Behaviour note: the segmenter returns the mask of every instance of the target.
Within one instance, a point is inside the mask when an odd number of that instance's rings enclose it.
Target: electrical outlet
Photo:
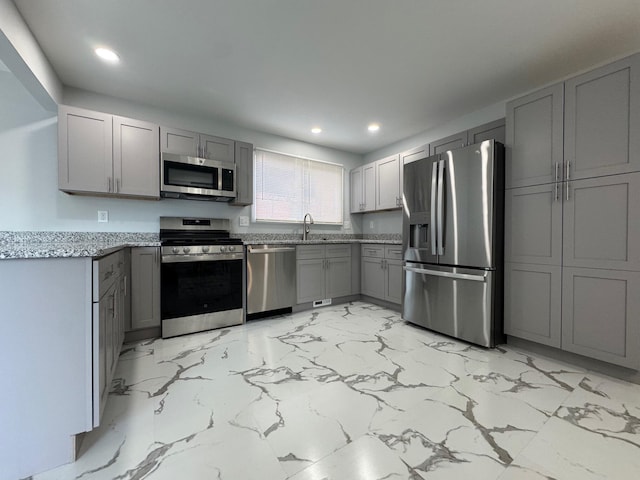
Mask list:
[[[345,221],[344,221],[343,225],[343,229],[346,230],[351,230],[352,226],[351,221],[347,221],[349,220]]]
[[[109,221],[108,218],[108,211],[98,211],[98,222],[105,223]]]
[[[375,227],[375,223],[372,219],[369,223],[369,228],[372,229]]]
[[[245,227],[249,226],[249,217],[247,216],[239,216],[239,226]]]

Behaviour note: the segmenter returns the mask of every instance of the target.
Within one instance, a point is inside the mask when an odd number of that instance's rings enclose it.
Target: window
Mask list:
[[[255,149],[255,194],[253,211],[254,221],[283,222],[302,222],[305,214],[310,213],[315,223],[328,224],[343,224],[343,166],[265,150]]]

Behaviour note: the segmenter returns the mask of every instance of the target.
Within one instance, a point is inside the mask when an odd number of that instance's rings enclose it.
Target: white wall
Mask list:
[[[240,233],[250,232],[301,233],[300,225],[251,223],[249,227],[238,227],[239,215],[251,216],[251,207],[234,207],[224,203],[166,199],[155,201],[69,195],[57,190],[57,119],[23,95],[9,105],[9,94],[0,97],[0,150],[3,154],[3,173],[0,177],[0,230],[117,231],[158,232],[160,216],[204,216],[231,219],[232,231]],[[81,107],[150,121],[169,126],[177,127],[253,143],[256,146],[342,164],[345,168],[345,220],[350,220],[348,209],[348,171],[362,162],[361,156],[259,132],[252,131],[208,120],[175,113],[78,90],[65,90],[64,103]],[[329,233],[361,233],[361,219],[354,215],[351,230],[331,226],[313,227],[311,231]],[[0,75],[0,87],[6,91],[21,88],[16,79],[8,75]],[[97,210],[108,210],[109,223],[97,223]],[[13,121],[16,116],[21,118],[20,122]]]
[[[483,124],[496,120],[505,116],[506,100],[458,118],[433,129],[421,133],[364,155],[363,163],[368,163],[383,157],[408,150]],[[402,230],[402,211],[396,211],[371,213],[362,215],[362,232],[366,234],[375,233],[395,233],[400,234]]]

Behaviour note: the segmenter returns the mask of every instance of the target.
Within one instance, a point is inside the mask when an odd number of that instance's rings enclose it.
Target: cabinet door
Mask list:
[[[489,140],[493,139],[498,142],[505,144],[506,138],[505,123],[505,119],[503,118],[498,120],[488,123],[472,129],[468,130],[468,144],[472,144],[479,143],[485,140]]]
[[[506,334],[516,337],[559,348],[561,344],[562,285],[561,280],[562,270],[561,266],[505,263],[505,288],[504,329]]]
[[[333,298],[351,295],[351,257],[343,257],[341,258],[330,258],[326,259],[326,264],[325,286],[326,298]]]
[[[107,301],[93,302],[93,369],[92,373],[93,385],[93,427],[99,426],[102,413],[103,412],[108,392],[107,388],[106,330],[107,319],[109,314]]]
[[[400,186],[400,170],[399,155],[397,154],[379,160],[375,162],[376,174],[375,173],[376,183],[376,193],[375,210],[383,210],[399,208],[400,204],[401,191]]]
[[[361,260],[362,264],[361,285],[361,290],[362,294],[381,299],[385,299],[385,274],[383,270],[383,259],[362,256]]]
[[[359,213],[364,209],[363,200],[363,168],[359,167],[350,171],[350,213]]]
[[[296,272],[297,276],[297,304],[325,299],[325,258],[321,259],[311,259],[297,260],[297,268]]]
[[[254,166],[253,145],[248,143],[240,142],[235,142],[236,183],[236,198],[229,204],[241,206],[250,205],[253,203],[253,176]]]
[[[235,142],[229,139],[207,135],[201,134],[199,136],[199,142],[201,154],[204,158],[221,161],[230,162],[234,162],[235,154]]]
[[[464,147],[468,144],[467,130],[459,133],[452,135],[436,141],[429,144],[429,151],[430,155],[433,155],[445,152],[446,151]]]
[[[402,303],[402,287],[404,278],[403,269],[403,263],[401,260],[385,259],[385,292],[384,299],[397,304]]]
[[[625,174],[566,182],[566,188],[563,217],[564,221],[564,237],[563,264],[567,266],[630,270],[640,271],[640,173]]]
[[[363,211],[374,211],[375,209],[376,176],[376,172],[375,163],[371,163],[363,166]]]
[[[505,191],[505,259],[510,262],[560,266],[562,262],[562,245],[563,240],[562,231],[562,199],[563,191],[561,183],[511,189]]]
[[[563,84],[557,84],[512,101],[507,103],[506,110],[506,153],[505,184],[506,188],[552,183],[558,179],[563,163]]]
[[[156,198],[160,197],[159,174],[159,166],[160,162],[159,153],[159,126],[151,123],[114,116],[113,121],[113,159],[115,183],[114,192],[118,194]]]
[[[158,247],[138,247],[131,250],[131,267],[132,289],[131,293],[132,309],[132,317],[131,326],[132,330],[160,326],[160,259]]]
[[[58,174],[59,188],[65,191],[108,193],[113,190],[112,137],[112,116],[106,114],[65,106],[60,106],[58,119],[59,149],[59,170]]]
[[[635,369],[640,368],[640,295],[640,273],[597,269],[565,268],[563,273],[562,349],[615,364]]]
[[[198,147],[199,135],[194,132],[168,127],[160,127],[160,148],[161,152],[172,153],[181,155],[198,156]]]
[[[400,193],[401,201],[400,205],[402,208],[402,197],[404,190],[404,165],[427,157],[429,156],[429,145],[427,144],[404,152],[400,154]]]
[[[640,55],[635,55],[576,77],[565,82],[565,163],[570,179],[575,179],[640,171]]]

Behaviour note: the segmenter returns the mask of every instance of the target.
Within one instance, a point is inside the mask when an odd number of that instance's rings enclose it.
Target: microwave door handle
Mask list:
[[[438,184],[438,194],[437,217],[438,243],[438,255],[444,255],[444,181],[445,160],[441,160],[439,163]]]
[[[434,161],[432,166],[431,187],[431,213],[430,222],[429,226],[431,235],[431,252],[433,256],[437,255],[436,246],[436,230],[435,226],[436,222],[436,207],[437,185],[437,178],[438,162]]]

